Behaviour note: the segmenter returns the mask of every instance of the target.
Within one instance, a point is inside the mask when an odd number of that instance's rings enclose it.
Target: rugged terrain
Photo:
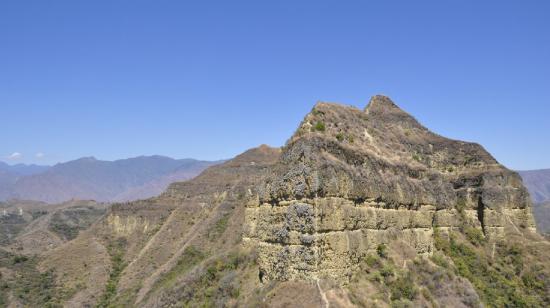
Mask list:
[[[262,146],[248,151],[227,162],[209,168],[192,180],[172,184],[159,196],[145,200],[114,204],[100,219],[74,238],[30,260],[11,259],[8,270],[33,266],[38,274],[43,303],[73,307],[89,306],[188,307],[290,307],[545,307],[550,305],[550,265],[545,254],[550,248],[549,242],[536,233],[529,196],[518,174],[505,168],[480,146],[472,143],[450,140],[430,132],[386,97],[376,95],[364,110],[336,104],[318,103],[303,121],[284,147],[279,149]],[[2,291],[4,303],[28,305],[36,302],[36,298],[18,297],[11,284]]]
[[[364,111],[351,107],[321,103],[305,119],[287,145],[281,161],[273,168],[274,172],[259,189],[259,203],[247,209],[247,239],[253,240],[259,249],[261,269],[265,279],[285,280],[330,278],[347,282],[359,266],[362,259],[382,244],[389,244],[392,238],[398,237],[407,242],[418,254],[431,255],[434,249],[434,229],[445,234],[464,225],[461,215],[487,238],[504,238],[506,228],[535,232],[528,194],[517,174],[504,168],[479,145],[446,139],[430,132],[386,97],[375,97]]]
[[[51,205],[40,202],[26,201],[11,201],[0,204],[0,306],[9,303],[13,306],[40,306],[48,302],[52,295],[51,287],[54,282],[51,272],[40,272],[38,263],[42,256],[52,250],[77,237],[81,231],[87,229],[104,215],[108,205],[89,201],[72,201],[61,204]]]

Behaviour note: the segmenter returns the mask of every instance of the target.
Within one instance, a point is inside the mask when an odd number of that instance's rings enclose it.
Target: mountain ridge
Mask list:
[[[192,159],[175,159],[158,155],[152,155],[111,161],[99,160],[93,157],[86,157],[44,168],[37,172],[24,175],[17,175],[7,172],[5,176],[0,175],[3,180],[0,184],[0,198],[4,200],[9,199],[17,199],[43,201],[50,203],[58,203],[74,199],[93,199],[101,202],[116,201],[127,201],[151,197],[162,192],[171,182],[189,179],[197,175],[209,166],[222,162],[218,161],[211,162]]]
[[[321,103],[314,106],[282,149],[263,146],[251,149],[224,163],[210,167],[192,180],[173,183],[160,195],[144,200],[113,204],[102,218],[75,238],[41,255],[37,266],[45,273],[52,273],[50,303],[74,306],[100,306],[171,307],[175,306],[250,307],[391,307],[484,307],[546,307],[550,302],[550,264],[546,256],[550,243],[535,232],[529,196],[518,174],[505,168],[479,145],[444,138],[428,131],[381,97],[368,113],[358,108]],[[26,296],[14,299],[25,303]]]
[[[532,198],[535,203],[540,203],[550,201],[550,169],[538,169],[540,170],[535,170],[517,171],[522,177],[526,186],[529,190]]]

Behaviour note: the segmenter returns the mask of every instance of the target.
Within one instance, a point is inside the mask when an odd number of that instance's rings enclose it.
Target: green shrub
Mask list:
[[[326,129],[325,124],[323,122],[319,121],[315,124],[314,129],[315,131],[324,132]]]
[[[412,301],[416,298],[418,292],[416,288],[413,280],[409,274],[405,274],[407,275],[397,277],[390,285],[391,291],[391,300],[399,300],[404,299]]]
[[[365,260],[364,260],[366,264],[370,267],[374,267],[380,264],[380,260],[378,256],[371,254],[370,254],[366,256]]]
[[[382,258],[387,258],[387,248],[385,244],[379,244],[377,247],[377,254]]]
[[[340,133],[339,132],[336,136],[336,139],[341,142],[344,140],[344,134]]]
[[[386,264],[380,271],[381,276],[387,279],[388,278],[392,277],[394,274],[394,270],[392,266],[388,264]]]
[[[464,231],[467,238],[470,242],[476,246],[480,246],[485,242],[485,238],[481,230],[478,229],[478,228],[467,226]]]
[[[323,113],[323,112],[318,110],[314,108],[313,108],[311,112],[312,114],[316,116],[318,115],[322,115]]]
[[[23,255],[15,255],[17,256],[13,257],[12,263],[15,264],[23,263],[24,262],[28,261],[28,257]]]

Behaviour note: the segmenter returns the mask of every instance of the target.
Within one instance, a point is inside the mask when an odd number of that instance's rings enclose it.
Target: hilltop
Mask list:
[[[210,167],[193,179],[171,184],[161,195],[145,200],[114,204],[100,219],[73,239],[39,256],[36,268],[51,275],[49,303],[73,306],[126,306],[149,307],[195,306],[236,307],[374,307],[438,307],[442,306],[465,307],[542,307],[550,305],[550,265],[546,256],[550,243],[536,233],[529,195],[518,174],[502,166],[481,145],[448,139],[431,132],[385,96],[374,96],[365,109],[329,103],[317,103],[282,149],[263,146],[249,150],[229,161]],[[24,296],[14,301],[24,304],[32,301]],[[3,294],[14,294],[8,285]]]

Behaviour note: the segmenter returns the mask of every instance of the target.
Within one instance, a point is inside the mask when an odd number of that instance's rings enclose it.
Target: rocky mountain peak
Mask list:
[[[317,103],[282,150],[281,158],[274,164],[258,188],[258,202],[248,204],[245,220],[245,239],[259,249],[260,276],[265,280],[314,280],[318,277],[329,277],[344,284],[353,271],[359,267],[361,258],[375,252],[379,245],[389,245],[396,237],[404,240],[417,254],[430,255],[434,250],[434,230],[453,230],[467,223],[475,228],[481,237],[492,239],[504,238],[507,232],[522,234],[534,231],[529,196],[518,175],[502,166],[478,144],[448,139],[431,132],[387,97],[378,95],[373,97],[364,111],[355,107],[322,102]]]
[[[370,100],[364,111],[368,116],[369,120],[373,122],[377,122],[387,127],[401,127],[407,129],[417,129],[427,131],[427,129],[422,125],[411,115],[402,109],[388,97],[383,95],[375,95]]]
[[[391,112],[397,110],[403,112],[388,96],[382,95],[374,95],[370,100],[368,104],[365,108],[365,112],[369,113],[371,111],[376,112],[374,111],[383,112]]]

